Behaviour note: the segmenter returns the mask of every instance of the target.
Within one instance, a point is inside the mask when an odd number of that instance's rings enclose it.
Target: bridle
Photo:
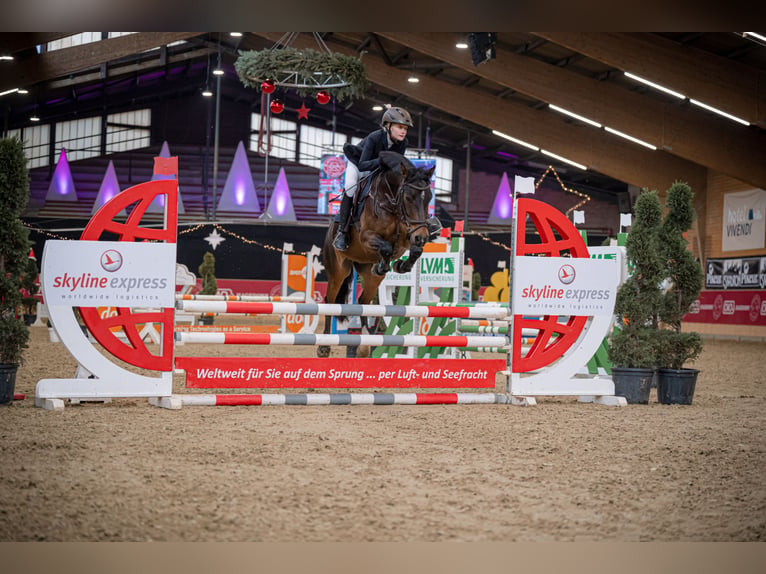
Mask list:
[[[407,213],[404,196],[406,188],[413,189],[421,193],[430,188],[430,182],[426,181],[425,183],[418,185],[410,183],[402,182],[396,191],[393,190],[387,178],[381,177],[385,183],[389,193],[384,195],[387,200],[387,205],[382,203],[378,197],[378,194],[371,194],[373,201],[373,209],[377,218],[381,210],[398,217],[400,221],[404,224],[408,238],[411,240],[411,236],[420,229],[427,226],[427,220],[414,220],[410,219]]]

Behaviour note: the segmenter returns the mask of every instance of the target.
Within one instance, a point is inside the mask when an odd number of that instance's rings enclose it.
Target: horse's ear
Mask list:
[[[433,175],[436,166],[434,165],[426,171],[426,179],[430,181]]]

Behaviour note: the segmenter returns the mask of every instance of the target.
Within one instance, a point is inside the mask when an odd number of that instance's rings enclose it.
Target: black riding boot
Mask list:
[[[349,245],[348,229],[350,220],[350,215],[353,199],[344,193],[340,208],[339,223],[338,230],[334,240],[334,247],[340,251],[344,251],[348,249]]]
[[[439,219],[435,217],[431,217],[426,222],[427,228],[429,232],[429,241],[433,241],[439,237],[442,229],[442,225]]]

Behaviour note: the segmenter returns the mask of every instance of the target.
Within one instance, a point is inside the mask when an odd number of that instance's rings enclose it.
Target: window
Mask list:
[[[28,169],[47,166],[49,162],[48,150],[50,141],[50,125],[44,124],[15,130],[11,130],[7,133],[7,137],[13,137],[17,136],[22,140],[24,152],[28,162]]]
[[[334,135],[332,131],[313,127],[306,125],[302,125],[300,135],[300,154],[299,159],[300,163],[320,169],[320,164],[321,156],[328,153],[342,153],[342,145],[346,140],[346,136],[335,133]]]
[[[55,141],[56,143],[54,157],[59,157],[62,148],[66,148],[68,161],[74,161],[99,156],[101,148],[101,117],[93,117],[70,121],[56,123]]]
[[[268,156],[286,159],[290,161],[295,161],[296,151],[296,123],[272,117],[271,116],[270,133],[271,149]],[[254,112],[251,116],[251,132],[249,150],[258,152],[258,144],[260,129],[261,115]],[[264,129],[263,140],[263,146],[268,145],[267,135]]]
[[[150,146],[151,109],[144,109],[130,112],[111,114],[107,116],[106,137],[106,153],[110,154]]]

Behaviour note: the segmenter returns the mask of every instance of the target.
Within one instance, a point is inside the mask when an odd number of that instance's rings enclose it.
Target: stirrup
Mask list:
[[[341,232],[339,231],[336,235],[335,239],[333,244],[335,248],[340,251],[345,251],[349,248],[348,237],[348,233]]]

